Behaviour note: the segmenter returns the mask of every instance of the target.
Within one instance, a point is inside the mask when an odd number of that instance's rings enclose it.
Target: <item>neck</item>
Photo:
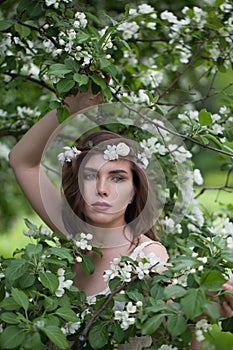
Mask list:
[[[132,234],[130,230],[126,225],[114,228],[110,228],[94,227],[90,225],[87,225],[88,232],[92,233],[93,237],[93,241],[95,242],[97,246],[106,247],[119,247],[124,245],[129,244],[132,242],[133,238]]]

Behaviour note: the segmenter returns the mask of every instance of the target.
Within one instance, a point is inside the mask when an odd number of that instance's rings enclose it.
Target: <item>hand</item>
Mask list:
[[[78,92],[76,96],[69,96],[65,98],[65,104],[69,110],[71,115],[85,108],[97,105],[101,103],[103,98],[103,94],[100,92],[94,95],[92,92],[92,87],[90,82],[88,91],[84,92]],[[110,79],[110,75],[108,75],[106,79],[106,84],[109,84]]]
[[[83,109],[100,104],[102,101],[103,96],[100,92],[94,96],[91,90],[90,86],[87,92],[78,92],[76,96],[72,96],[66,97],[64,102],[70,113],[71,114],[73,114]]]
[[[220,311],[221,316],[227,318],[233,317],[233,294],[227,294],[227,293],[223,295],[227,301],[225,301],[222,303],[222,307]],[[233,292],[233,280],[228,280],[227,282],[223,284],[222,289],[226,291],[226,292],[229,291]]]

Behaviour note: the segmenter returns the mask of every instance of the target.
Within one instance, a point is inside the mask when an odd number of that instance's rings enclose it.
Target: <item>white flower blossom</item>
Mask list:
[[[77,263],[81,263],[83,259],[82,258],[81,256],[77,256],[76,258],[75,256],[75,260]]]
[[[67,322],[61,329],[64,335],[69,336],[67,335],[75,334],[80,327],[81,326],[81,322],[79,321],[74,323],[72,322]]]
[[[177,17],[171,12],[166,10],[164,11],[160,14],[160,16],[162,20],[166,20],[170,23],[177,23],[178,21]]]
[[[132,313],[136,313],[137,309],[137,307],[135,304],[134,306],[132,302],[128,302],[126,306],[126,309],[129,314]]]
[[[178,163],[182,163],[186,161],[187,159],[192,158],[192,154],[182,146],[178,146],[174,144],[171,144],[167,146],[169,150],[172,154],[174,158]]]
[[[227,244],[227,248],[231,250],[233,250],[233,237],[227,237],[227,241],[226,239]]]
[[[61,163],[63,166],[65,162],[72,162],[72,159],[76,158],[76,157],[82,152],[75,147],[73,147],[66,146],[62,148],[66,151],[65,152],[58,154],[57,158]]]
[[[1,141],[0,143],[0,158],[4,158],[4,159],[8,160],[8,157],[10,150],[7,145],[2,143]]]
[[[40,229],[40,233],[45,236],[50,236],[51,235],[51,231],[47,228],[49,227],[44,226],[41,226]]]
[[[185,274],[182,275],[176,278],[173,278],[172,283],[174,285],[180,285],[184,287],[188,286],[187,285],[187,275]]]
[[[138,12],[141,14],[150,14],[148,13],[154,12],[154,8],[151,6],[147,4],[142,4],[138,6]]]
[[[72,287],[73,281],[71,280],[65,280],[65,275],[64,277],[65,271],[65,270],[61,268],[59,269],[58,269],[57,273],[59,284],[59,285],[55,293],[56,296],[58,297],[62,297],[65,292],[65,289],[70,289],[71,285]]]
[[[178,348],[177,347],[173,347],[172,345],[163,344],[165,345],[162,345],[161,348],[160,346],[158,350],[178,350]]]
[[[120,157],[118,156],[126,156],[130,153],[130,149],[129,146],[122,142],[117,145],[107,145],[107,149],[104,152],[104,159],[107,160],[116,160]]]
[[[136,9],[131,8],[130,10],[129,8],[129,15],[133,15],[131,16],[136,15],[138,14]]]
[[[134,324],[135,322],[135,318],[133,317],[129,317],[129,313],[126,311],[118,311],[118,310],[114,312],[114,319],[119,321],[121,322],[120,325],[123,330],[127,330],[129,327],[129,326]]]
[[[139,28],[138,24],[134,21],[130,22],[125,22],[121,24],[118,26],[118,30],[123,32],[122,35],[123,39],[126,40],[133,38],[137,38],[137,33],[140,27]]]
[[[201,173],[199,169],[194,169],[193,175],[194,179],[194,182],[198,185],[202,185],[204,181],[202,177]]]
[[[202,319],[196,323],[195,328],[195,333],[196,339],[200,342],[204,340],[205,339],[204,334],[204,333],[209,331],[210,330],[212,326],[208,322],[206,319]]]
[[[94,296],[87,296],[86,301],[87,299],[87,303],[88,305],[92,305],[96,304],[96,297]]]
[[[76,21],[74,23],[74,27],[77,28],[84,28],[86,27],[88,22],[87,23],[86,15],[84,13],[80,12],[76,12],[75,17]]]

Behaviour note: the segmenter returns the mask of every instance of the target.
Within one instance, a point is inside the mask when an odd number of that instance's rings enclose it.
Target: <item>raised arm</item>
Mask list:
[[[41,164],[40,166],[42,156],[48,141],[51,136],[59,126],[57,119],[56,110],[53,110],[48,113],[32,127],[14,147],[9,156],[10,162],[17,180],[30,204],[41,218],[52,230],[67,234],[61,218],[61,199],[60,192],[56,189],[42,169]],[[102,98],[100,94],[92,95],[90,91],[86,93],[80,93],[75,97],[69,97],[64,100],[71,115],[87,107],[98,104],[100,103]],[[43,200],[41,190],[43,187]]]

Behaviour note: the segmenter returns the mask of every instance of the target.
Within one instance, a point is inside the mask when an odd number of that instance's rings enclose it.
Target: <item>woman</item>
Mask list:
[[[104,271],[108,269],[110,263],[114,258],[127,255],[136,258],[141,250],[146,254],[153,252],[165,263],[169,259],[166,250],[159,242],[149,238],[153,236],[152,222],[155,209],[150,198],[151,191],[143,170],[140,167],[137,150],[131,141],[121,137],[117,134],[106,132],[92,133],[79,141],[67,159],[65,153],[59,155],[59,159],[64,163],[62,176],[63,194],[59,193],[49,180],[41,168],[40,164],[43,152],[49,139],[59,126],[56,116],[56,111],[51,111],[26,133],[10,153],[10,161],[18,181],[30,203],[41,218],[52,230],[61,232],[66,235],[75,233],[80,229],[93,234],[94,240],[103,254],[103,258],[93,255],[96,270],[91,277],[86,275],[78,264],[73,268],[76,273],[75,284],[89,296],[109,291],[102,277]],[[71,114],[90,106],[98,104],[101,100],[101,94],[93,96],[89,91],[85,93],[80,93],[76,98],[72,97],[66,98],[65,102]],[[225,306],[224,312],[230,317],[233,309],[233,296],[227,295],[228,301]],[[147,337],[141,340],[141,347],[150,345],[151,340]],[[226,289],[233,289],[233,284],[229,283]],[[42,199],[41,188],[46,195]],[[121,345],[118,349],[125,349]]]

